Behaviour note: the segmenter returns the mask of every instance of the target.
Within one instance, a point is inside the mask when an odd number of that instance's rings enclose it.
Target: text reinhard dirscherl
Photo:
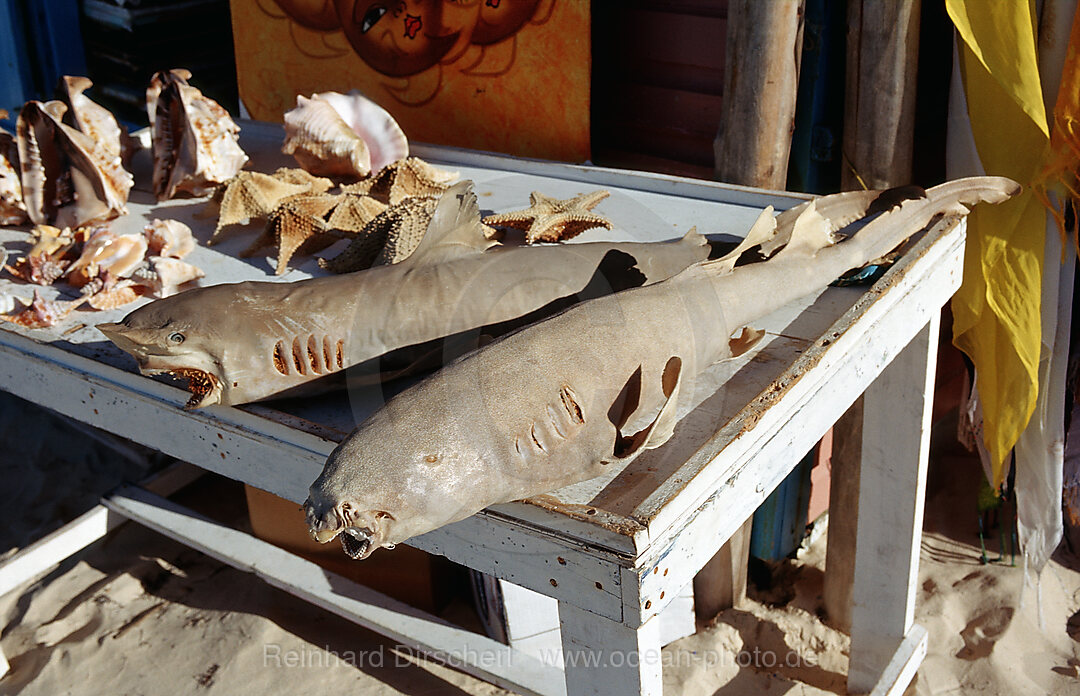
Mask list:
[[[388,667],[408,667],[425,661],[456,667],[471,665],[486,668],[513,666],[515,660],[537,659],[546,666],[594,668],[636,667],[640,665],[658,665],[664,668],[703,665],[707,668],[732,665],[759,670],[782,668],[812,667],[817,665],[818,655],[791,650],[783,652],[753,648],[733,652],[722,650],[662,650],[632,651],[580,649],[566,652],[558,650],[541,651],[537,656],[526,658],[511,650],[496,650],[465,648],[453,651],[430,650],[424,651],[407,645],[380,646],[367,650],[333,650],[328,646],[321,648],[310,646],[287,648],[277,644],[263,644],[263,667],[320,669],[341,666],[380,669]]]

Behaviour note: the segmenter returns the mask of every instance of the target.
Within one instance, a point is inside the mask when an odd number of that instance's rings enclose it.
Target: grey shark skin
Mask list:
[[[820,289],[844,273],[884,255],[941,215],[963,215],[977,202],[999,203],[1020,190],[1010,179],[982,177],[950,182],[926,191],[914,188],[823,197],[774,218],[767,208],[740,247],[722,259],[698,263],[666,281],[587,301],[481,348],[394,397],[349,435],[330,455],[305,504],[309,532],[322,543],[339,536],[346,554],[356,559],[460,519],[491,505],[536,495],[602,474],[669,440],[674,428],[680,393],[692,394],[694,377],[711,365],[745,351],[753,336],[732,337],[736,330],[792,301]],[[833,234],[850,222],[880,213],[851,236],[839,238]],[[756,246],[769,260],[734,267],[742,254]],[[821,214],[832,209],[836,220]]]
[[[108,338],[135,358],[143,374],[168,373],[187,380],[192,396],[186,408],[237,404],[297,393],[313,382],[389,352],[522,317],[589,287],[601,293],[614,290],[591,281],[611,253],[618,257],[637,283],[662,280],[709,256],[707,239],[693,231],[678,241],[655,243],[588,243],[525,247],[495,246],[484,238],[472,182],[462,182],[443,195],[421,246],[404,262],[347,274],[288,283],[247,282],[194,289],[135,309],[120,322],[97,326]]]

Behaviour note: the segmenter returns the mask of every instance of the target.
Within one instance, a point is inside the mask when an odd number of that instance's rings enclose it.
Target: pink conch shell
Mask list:
[[[370,170],[376,171],[391,163],[408,157],[409,151],[408,141],[403,131],[391,115],[375,102],[365,97],[355,89],[346,94],[334,92],[324,92],[313,95],[314,99],[324,100],[334,108],[350,128],[364,140],[370,153]]]
[[[282,150],[285,154],[292,154],[304,169],[314,174],[365,177],[371,172],[408,155],[408,142],[400,127],[388,113],[372,101],[353,91],[346,95],[334,92],[314,94],[310,99],[298,95],[296,107],[284,114],[286,137]]]
[[[65,121],[94,140],[111,157],[124,158],[132,148],[132,142],[125,129],[121,127],[111,112],[93,101],[83,93],[94,84],[88,78],[79,76],[62,76],[59,87],[60,97],[69,107],[65,117]]]
[[[0,315],[0,320],[17,324],[29,328],[44,328],[52,326],[64,318],[77,307],[86,302],[88,298],[82,298],[74,301],[56,300],[46,300],[41,296],[39,291],[35,289],[33,302],[13,314],[7,315]]]
[[[146,254],[148,247],[147,239],[140,235],[116,235],[108,231],[103,231],[96,234],[84,245],[83,252],[67,271],[68,279],[71,284],[81,286],[104,271],[109,272],[113,277],[120,278],[126,277],[139,266]]]
[[[18,150],[13,135],[0,128],[0,224],[9,225],[23,224],[28,218],[26,208],[23,202],[22,187],[20,179]],[[7,118],[7,112],[0,109],[0,118]]]
[[[152,126],[153,188],[158,200],[172,199],[179,191],[199,196],[211,194],[217,185],[235,176],[248,159],[238,143],[239,128],[220,105],[187,83],[190,73],[184,69],[155,73],[147,92],[147,108]]]
[[[136,269],[132,276],[132,280],[137,284],[150,289],[153,295],[158,298],[168,297],[176,293],[179,285],[204,277],[205,273],[198,267],[175,258],[155,256],[149,256],[147,264]]]
[[[148,243],[148,253],[157,256],[166,256],[179,259],[184,257],[195,248],[196,242],[189,227],[180,221],[153,219],[144,229],[144,235]]]
[[[126,213],[126,200],[134,179],[122,166],[119,156],[112,155],[87,135],[60,122],[68,108],[60,101],[44,102],[30,101],[25,104],[17,121],[16,136],[20,162],[23,199],[30,219],[37,224],[53,224],[59,227],[75,227],[89,222],[110,219]]]

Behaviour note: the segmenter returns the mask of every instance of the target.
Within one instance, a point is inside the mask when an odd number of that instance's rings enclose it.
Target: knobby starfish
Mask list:
[[[354,184],[341,187],[343,192],[369,195],[391,205],[395,205],[412,196],[439,196],[458,178],[458,173],[440,169],[417,157],[409,157],[388,164],[370,177]]]
[[[264,232],[240,255],[245,257],[254,255],[258,250],[270,245],[278,246],[278,255],[275,272],[278,276],[284,273],[292,256],[303,248],[306,253],[318,251],[328,246],[338,239],[338,235],[331,233],[327,218],[340,200],[339,195],[323,194],[303,194],[287,199],[277,206],[270,215]]]
[[[252,171],[242,171],[218,187],[211,201],[220,205],[218,222],[208,244],[212,245],[220,240],[221,231],[229,225],[246,224],[252,220],[267,218],[283,200],[296,195],[307,193],[325,193],[333,184],[330,180],[313,176],[304,171],[283,168],[270,175]]]
[[[319,261],[322,267],[336,273],[345,273],[368,268],[372,266],[396,263],[408,257],[420,243],[434,212],[439,199],[433,196],[413,196],[391,206],[371,220],[342,253],[332,259]]]
[[[566,241],[591,228],[598,227],[612,229],[612,223],[606,218],[590,211],[601,201],[611,194],[605,189],[562,200],[551,197],[535,191],[530,196],[530,208],[493,215],[484,218],[485,224],[523,230],[526,234],[526,243]]]

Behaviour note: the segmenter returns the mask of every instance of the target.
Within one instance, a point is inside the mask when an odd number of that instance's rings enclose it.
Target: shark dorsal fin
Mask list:
[[[766,243],[776,233],[776,219],[773,214],[773,206],[767,206],[760,214],[748,232],[744,240],[731,252],[716,261],[718,270],[732,271],[736,263],[743,253],[755,246]]]
[[[777,258],[795,255],[813,256],[816,252],[835,243],[835,237],[830,221],[819,212],[815,201],[811,201],[795,220],[790,234],[790,238],[781,250],[776,254]]]
[[[480,210],[471,180],[464,180],[454,185],[442,194],[422,240],[408,259],[409,263],[425,264],[445,261],[462,256],[479,253],[499,243],[488,238],[485,233],[486,229],[481,220]]]

